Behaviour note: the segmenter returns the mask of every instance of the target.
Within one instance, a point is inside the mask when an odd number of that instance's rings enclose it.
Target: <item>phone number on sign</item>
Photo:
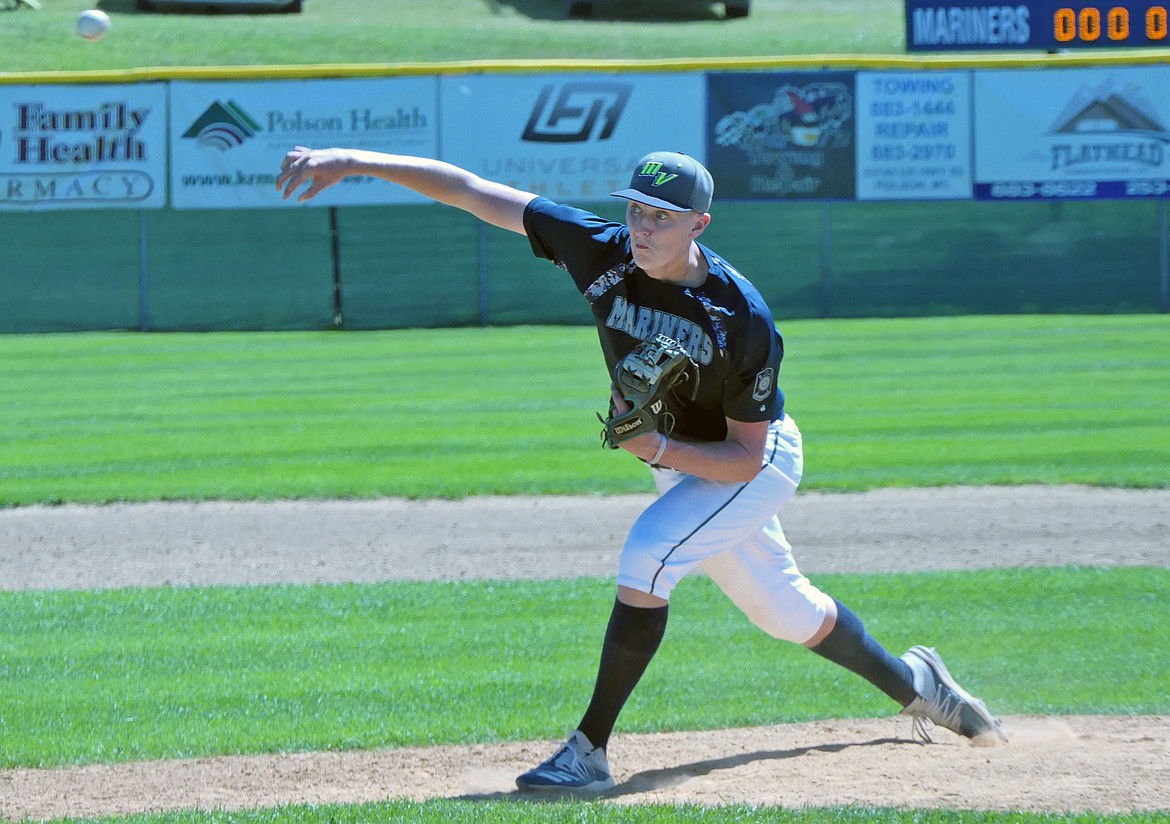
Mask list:
[[[954,160],[958,153],[955,144],[939,143],[935,144],[912,144],[908,145],[894,144],[880,144],[872,146],[870,152],[872,160],[878,162],[888,162],[909,161],[918,162],[948,160]]]
[[[1170,181],[1154,179],[1147,180],[1133,180],[1125,182],[1125,194],[1128,196],[1143,197],[1161,197],[1170,193]]]
[[[991,198],[1002,199],[1081,197],[1095,197],[1098,193],[1097,181],[1047,181],[1038,183],[1028,182],[1004,182],[991,184],[989,192]]]

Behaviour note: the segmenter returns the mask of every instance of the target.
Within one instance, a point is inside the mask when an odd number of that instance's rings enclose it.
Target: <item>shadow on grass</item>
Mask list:
[[[725,19],[722,2],[709,2],[705,0],[592,0],[592,14],[588,17],[572,19],[585,20],[653,22],[676,22],[688,20],[708,21]],[[569,19],[567,0],[485,0],[486,4],[494,10],[503,7],[510,7],[520,14],[532,19],[549,20]]]
[[[277,7],[259,4],[225,5],[217,4],[212,0],[205,2],[190,0],[172,5],[157,7],[150,1],[141,4],[135,0],[99,0],[94,6],[110,14],[172,14],[213,16],[235,14],[282,14],[292,12],[291,7]]]
[[[138,10],[136,8],[135,0],[99,0],[93,6],[109,14],[122,14],[133,13]]]

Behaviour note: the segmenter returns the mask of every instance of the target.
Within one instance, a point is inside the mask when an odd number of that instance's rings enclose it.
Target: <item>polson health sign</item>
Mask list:
[[[1074,48],[1141,47],[1170,47],[1170,0],[1099,0],[1095,2],[1073,2],[1069,0],[1031,0],[1023,3],[943,2],[936,0],[905,0],[906,51],[973,51],[1009,49],[1057,50]]]

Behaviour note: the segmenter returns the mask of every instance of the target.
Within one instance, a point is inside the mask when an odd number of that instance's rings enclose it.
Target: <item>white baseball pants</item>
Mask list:
[[[660,497],[642,513],[631,528],[619,561],[617,584],[666,599],[680,580],[697,566],[706,572],[751,621],[773,637],[797,643],[808,641],[819,630],[832,606],[831,598],[814,586],[798,569],[776,513],[794,496],[803,472],[802,436],[793,418],[787,415],[771,424],[766,444],[765,462],[757,476],[747,484],[710,481],[669,469],[652,469]]]

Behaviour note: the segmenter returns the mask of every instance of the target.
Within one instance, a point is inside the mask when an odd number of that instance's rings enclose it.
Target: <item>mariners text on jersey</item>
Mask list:
[[[686,349],[691,358],[702,364],[709,364],[713,356],[714,347],[712,339],[699,324],[664,311],[635,305],[617,295],[606,322],[606,327],[624,332],[639,340],[651,340],[660,334],[670,337]]]

